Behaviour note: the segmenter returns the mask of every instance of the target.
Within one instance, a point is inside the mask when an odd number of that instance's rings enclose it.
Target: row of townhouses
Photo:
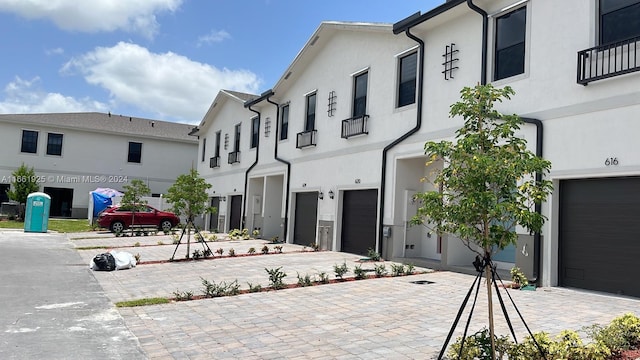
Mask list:
[[[640,229],[640,143],[635,136],[640,127],[635,118],[640,111],[640,42],[640,0],[450,0],[425,13],[416,13],[394,24],[322,22],[274,86],[260,95],[220,90],[198,127],[102,114],[0,115],[0,139],[5,147],[0,164],[0,176],[9,174],[22,162],[36,167],[36,173],[58,182],[42,184],[57,196],[51,214],[85,216],[88,192],[99,186],[121,188],[111,183],[77,183],[81,176],[108,176],[146,179],[156,196],[166,191],[178,174],[185,173],[194,165],[211,186],[210,201],[219,211],[201,219],[208,230],[220,232],[238,228],[258,229],[263,237],[304,245],[317,244],[323,249],[364,254],[370,249],[380,252],[384,258],[442,269],[471,272],[474,254],[453,236],[433,233],[426,227],[408,225],[418,206],[412,200],[414,193],[435,189],[422,179],[444,165],[440,161],[425,167],[424,142],[453,139],[463,120],[449,117],[449,106],[458,100],[462,87],[490,83],[497,87],[509,85],[517,92],[512,100],[497,105],[500,112],[520,115],[526,122],[517,135],[526,139],[530,150],[551,161],[554,190],[547,202],[535,209],[549,218],[541,233],[531,234],[520,231],[518,244],[501,251],[494,259],[502,270],[517,265],[532,279],[545,286],[564,286],[640,296],[640,290],[629,277],[637,273],[636,259],[640,257],[640,243],[635,238]]]
[[[424,142],[453,139],[463,120],[449,117],[449,106],[458,100],[462,87],[490,83],[497,87],[509,85],[517,92],[512,100],[498,105],[500,112],[517,114],[526,120],[518,135],[526,139],[530,150],[552,161],[553,194],[539,209],[548,219],[541,234],[520,233],[518,244],[499,253],[494,260],[504,270],[516,264],[540,284],[583,288],[639,296],[640,290],[628,279],[640,254],[640,244],[635,238],[640,226],[635,218],[640,212],[640,141],[635,138],[640,127],[635,118],[640,111],[640,74],[632,72],[640,69],[640,0],[451,0],[425,13],[417,13],[395,24],[322,22],[273,88],[259,95],[220,91],[194,133],[199,139],[198,170],[212,185],[211,202],[220,212],[205,219],[208,229],[224,231],[235,228],[259,229],[264,238],[276,237],[302,246],[316,243],[323,249],[364,254],[373,248],[386,258],[457,271],[471,271],[474,254],[452,236],[434,234],[425,227],[407,225],[416,210],[412,194],[433,189],[419,179],[430,176],[442,163],[425,166]]]

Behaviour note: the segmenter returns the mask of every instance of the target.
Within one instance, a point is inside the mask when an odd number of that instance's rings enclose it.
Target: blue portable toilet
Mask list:
[[[24,232],[47,232],[48,228],[48,222],[51,202],[51,198],[48,194],[40,192],[30,193],[27,197],[24,226]]]

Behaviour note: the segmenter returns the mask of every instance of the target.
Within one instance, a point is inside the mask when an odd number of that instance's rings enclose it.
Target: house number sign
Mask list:
[[[605,163],[604,161],[605,166],[615,166],[619,164],[617,157],[608,157],[610,158],[606,158]]]

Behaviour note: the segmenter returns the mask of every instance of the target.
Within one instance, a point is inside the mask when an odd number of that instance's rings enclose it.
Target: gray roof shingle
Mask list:
[[[192,125],[118,115],[93,112],[86,112],[82,113],[54,113],[32,114],[0,114],[0,123],[7,122],[29,125],[44,125],[64,129],[64,128],[95,132],[99,132],[117,134],[123,134],[146,137],[159,138],[177,141],[197,142],[197,138],[188,135],[195,126]]]

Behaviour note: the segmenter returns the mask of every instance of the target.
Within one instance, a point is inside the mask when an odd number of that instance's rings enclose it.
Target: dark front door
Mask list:
[[[375,249],[376,239],[377,199],[377,190],[354,190],[344,192],[343,197],[342,234],[341,247],[341,251],[351,253],[362,255],[366,255],[369,249]]]
[[[559,271],[560,286],[581,288],[640,297],[640,288],[636,280],[638,273],[638,259],[640,259],[640,241],[638,237],[640,233],[640,178],[634,177],[612,178],[566,180],[560,182]]]
[[[72,215],[71,211],[72,207],[73,197],[73,189],[67,188],[44,187],[43,192],[47,194],[51,197],[50,216],[61,217],[71,217]]]
[[[317,206],[318,200],[318,192],[304,192],[302,193],[297,193],[296,195],[294,235],[293,243],[306,246],[316,243]]]
[[[219,232],[218,221],[219,207],[220,201],[220,197],[212,197],[210,202],[210,206],[216,210],[212,212],[211,212],[209,216],[209,228],[208,230],[212,232]]]
[[[231,204],[230,213],[229,230],[236,229],[241,229],[242,207],[242,195],[235,195],[230,197]]]

